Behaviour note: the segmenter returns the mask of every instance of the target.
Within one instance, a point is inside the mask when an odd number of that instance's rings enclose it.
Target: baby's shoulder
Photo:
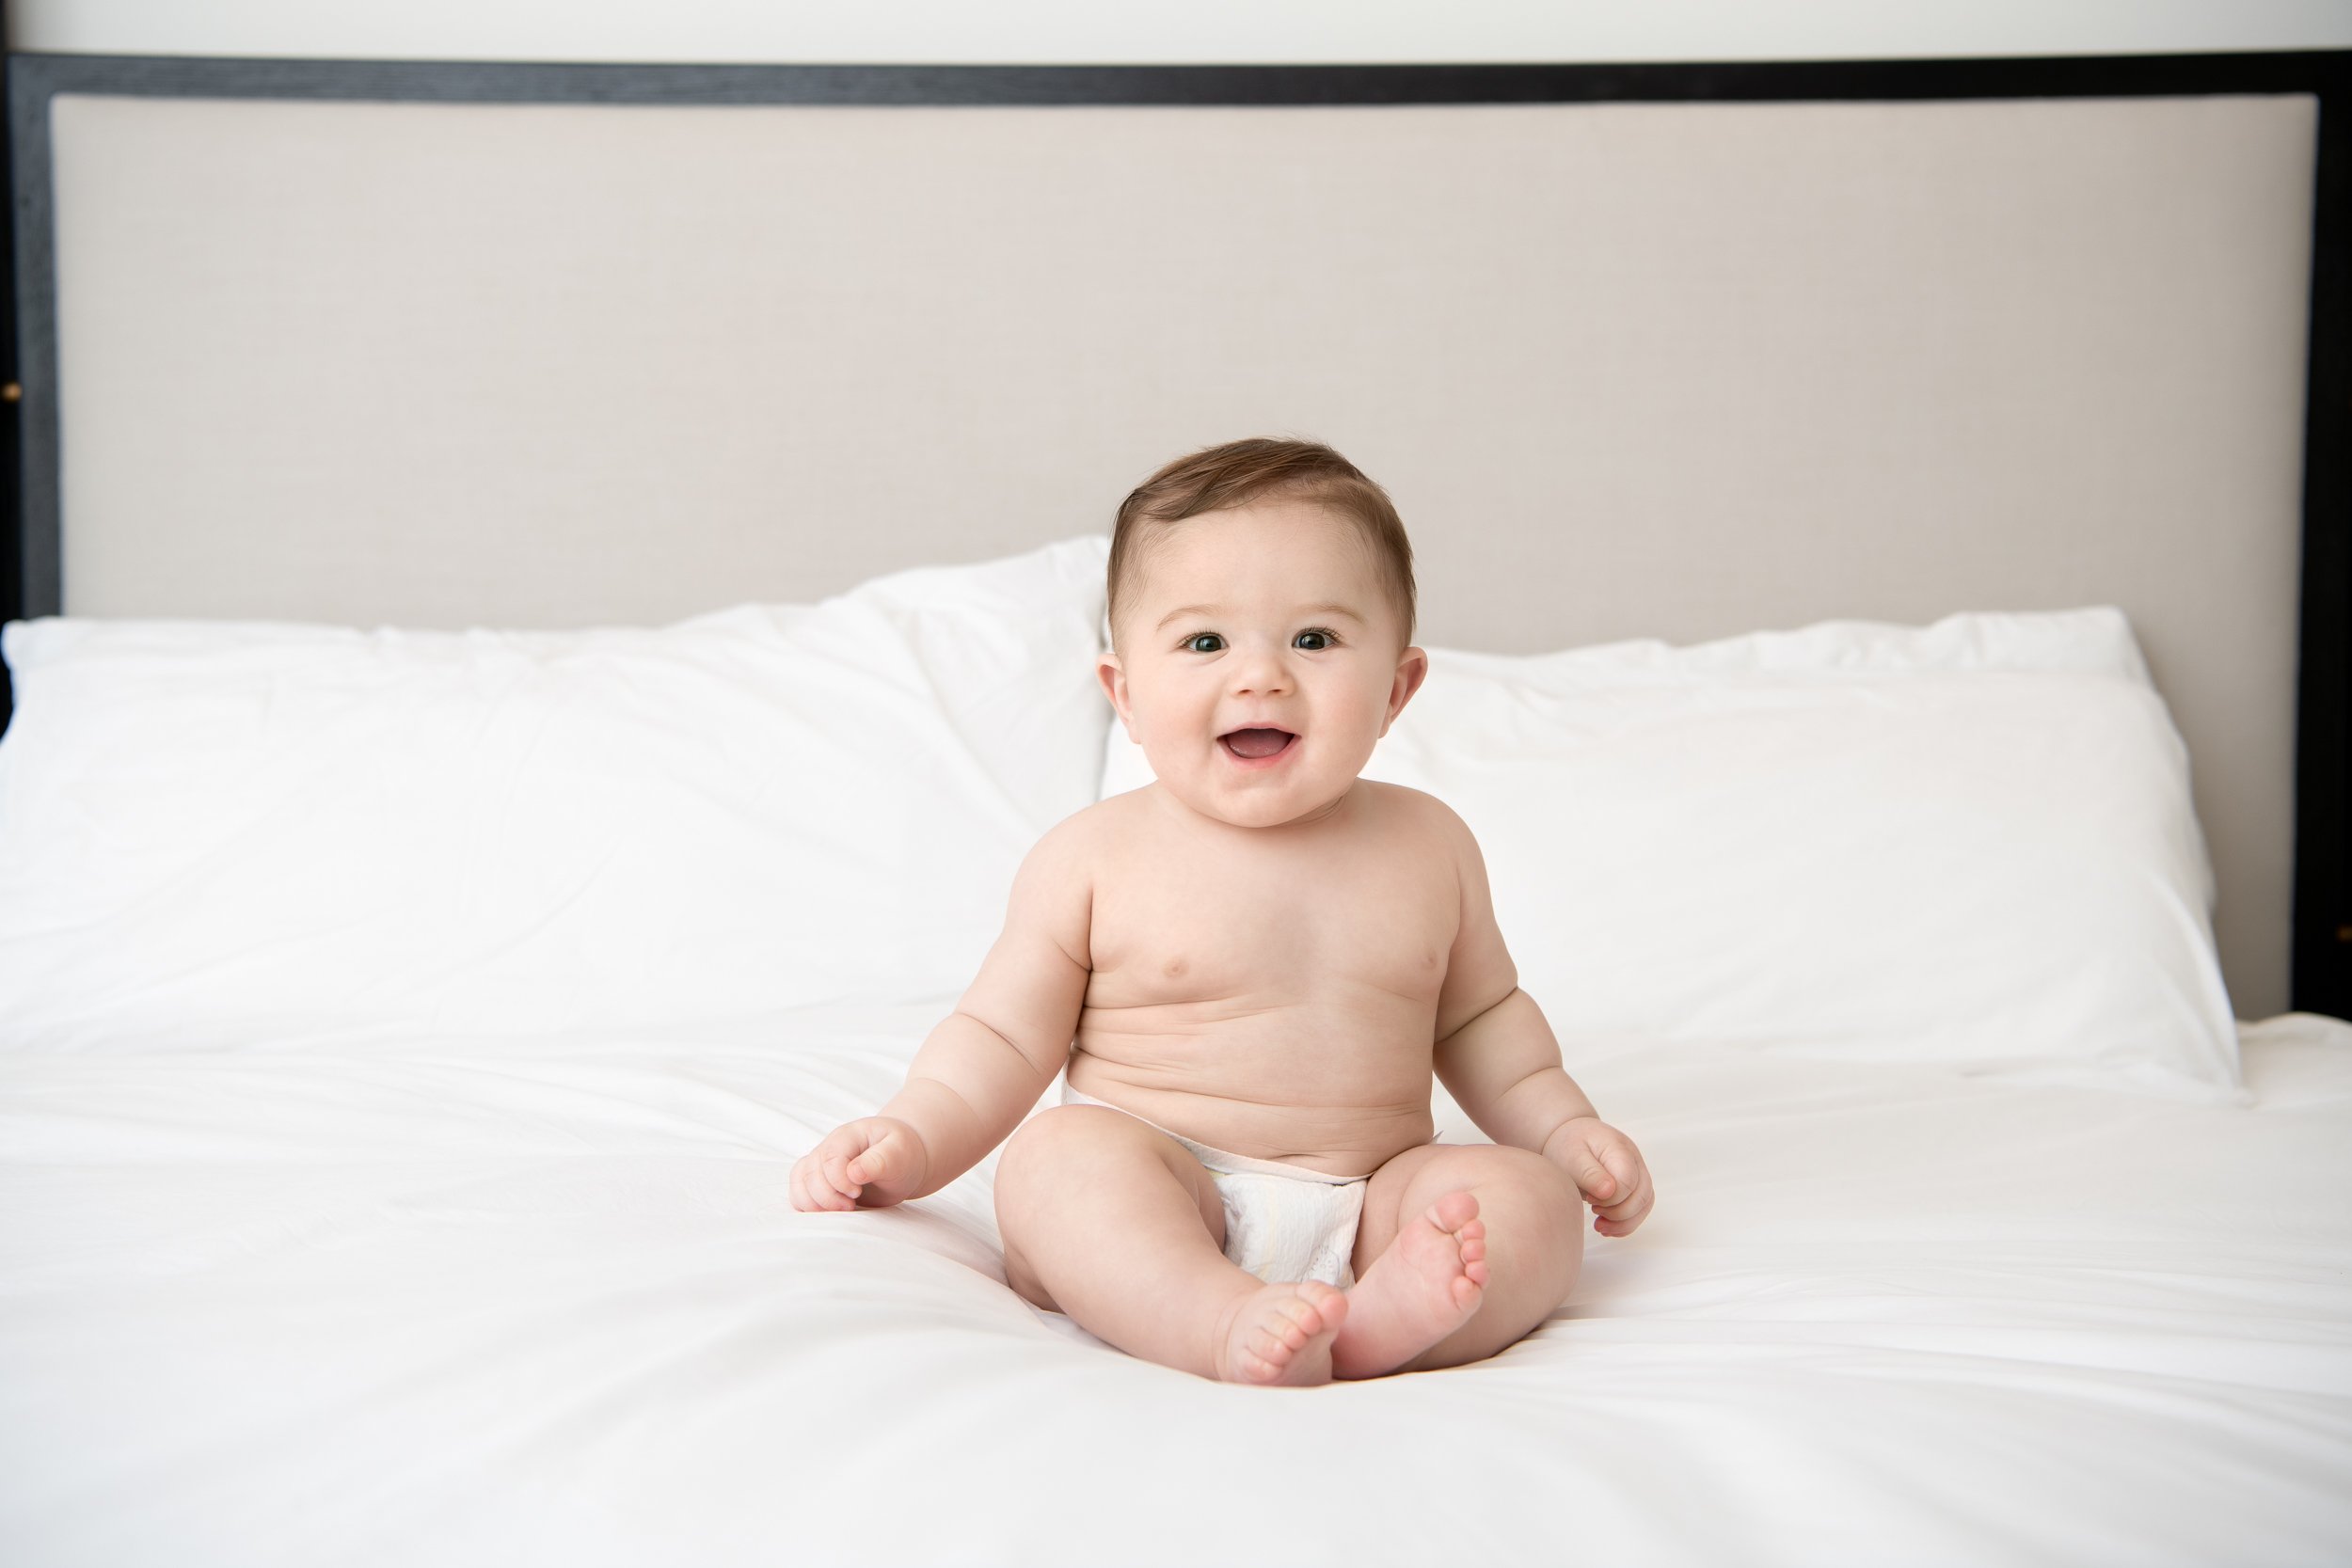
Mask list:
[[[1025,854],[1013,877],[1010,918],[1058,927],[1073,921],[1081,928],[1087,921],[1097,881],[1103,833],[1098,806],[1089,806],[1071,815],[1045,831]]]
[[[1150,785],[1106,797],[1078,810],[1060,821],[1052,832],[1076,839],[1098,839],[1116,833],[1137,820],[1147,804],[1146,799]]]
[[[1463,818],[1440,798],[1415,788],[1378,781],[1359,780],[1359,784],[1368,789],[1377,809],[1372,816],[1385,823],[1384,837],[1405,839],[1418,846],[1431,863],[1446,863],[1457,873],[1464,862],[1479,855],[1475,837]]]
[[[1383,813],[1419,828],[1451,836],[1470,831],[1458,815],[1438,796],[1409,786],[1362,778],[1358,784],[1369,793],[1369,798],[1382,808]]]
[[[1033,856],[1067,866],[1091,868],[1109,849],[1133,841],[1145,823],[1140,811],[1142,791],[1136,790],[1098,800],[1064,817],[1042,835],[1032,851]]]

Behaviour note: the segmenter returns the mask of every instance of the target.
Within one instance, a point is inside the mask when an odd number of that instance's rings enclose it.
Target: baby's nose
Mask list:
[[[1278,660],[1262,660],[1239,664],[1234,668],[1232,689],[1235,695],[1258,695],[1287,692],[1290,684],[1287,673]]]

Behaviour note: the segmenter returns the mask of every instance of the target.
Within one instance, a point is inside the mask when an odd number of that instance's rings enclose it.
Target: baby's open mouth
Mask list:
[[[1243,728],[1220,736],[1220,741],[1230,752],[1238,757],[1254,760],[1270,757],[1283,751],[1296,738],[1293,733],[1277,728]]]

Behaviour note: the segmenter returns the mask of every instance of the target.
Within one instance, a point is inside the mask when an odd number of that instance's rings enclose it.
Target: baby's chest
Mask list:
[[[1297,998],[1365,987],[1434,1005],[1458,922],[1455,889],[1417,867],[1392,866],[1281,879],[1178,867],[1096,893],[1092,949],[1096,975],[1123,1005],[1229,998]]]

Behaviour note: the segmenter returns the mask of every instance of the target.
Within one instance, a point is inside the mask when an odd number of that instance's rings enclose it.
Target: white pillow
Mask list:
[[[1816,1058],[1935,1060],[1984,1070],[2227,1096],[2238,1082],[2235,1028],[2211,935],[2212,873],[2191,803],[2188,756],[2119,610],[2104,607],[2059,612],[1955,614],[1924,628],[1840,621],[1679,648],[1646,640],[1518,658],[1433,648],[1428,680],[1376,749],[1364,775],[1425,790],[1453,805],[1480,839],[1505,942],[1571,1060],[1645,1039],[1733,1043]],[[1114,722],[1106,738],[1105,796],[1151,782],[1144,755]]]
[[[814,606],[742,606],[660,628],[456,633],[262,624],[43,619],[5,628],[19,709],[0,749],[0,1050],[231,1049],[430,1031],[491,1035],[649,1025],[831,1002],[905,1003],[960,994],[999,929],[1014,868],[1040,833],[1093,800],[1107,716],[1092,674],[1108,540],[1089,535],[1001,561],[899,572]]]

